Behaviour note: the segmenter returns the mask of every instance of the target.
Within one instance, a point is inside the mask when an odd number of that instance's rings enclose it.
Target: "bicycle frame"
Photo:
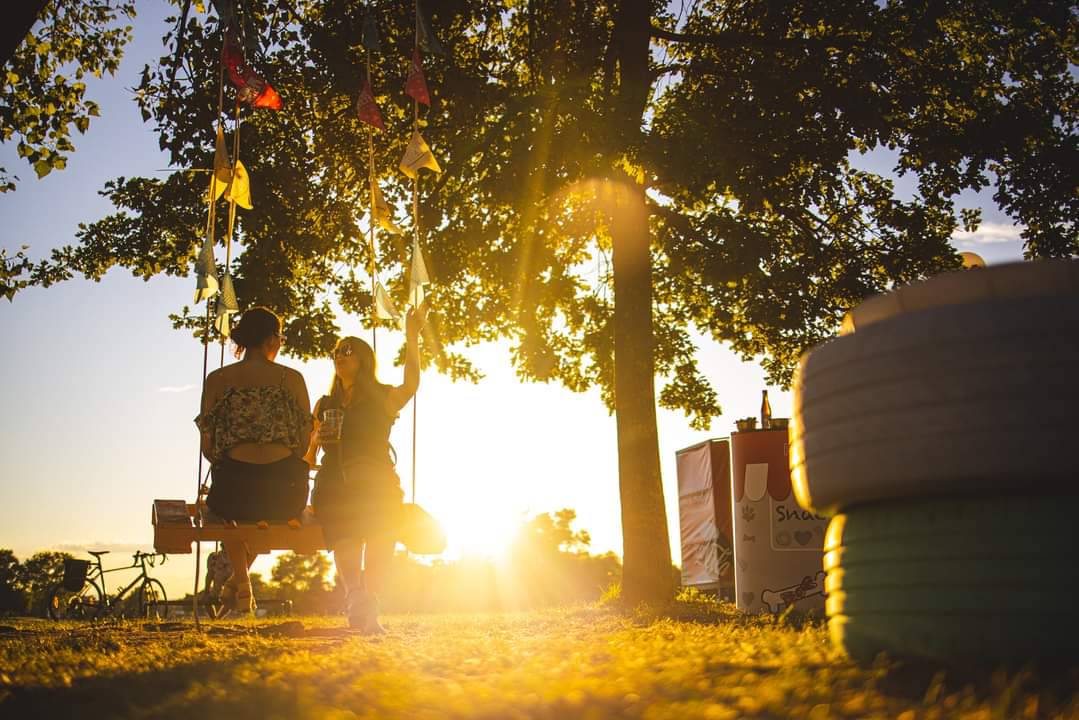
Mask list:
[[[133,557],[132,565],[107,569],[103,568],[101,556],[95,556],[96,563],[87,574],[87,581],[94,580],[100,580],[101,591],[106,608],[122,601],[132,589],[152,578],[148,573],[146,565],[149,561],[152,567],[154,563],[153,559],[156,555],[137,551]],[[130,583],[120,589],[114,598],[110,598],[107,590],[104,576],[106,573],[123,571],[136,569],[140,572]]]

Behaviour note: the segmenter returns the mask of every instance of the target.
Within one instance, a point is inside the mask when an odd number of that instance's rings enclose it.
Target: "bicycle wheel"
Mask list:
[[[104,597],[98,585],[93,580],[87,580],[79,591],[73,593],[60,584],[51,591],[47,607],[48,615],[52,620],[65,620],[69,619],[80,620],[92,619],[98,617],[105,606]]]
[[[165,619],[168,614],[167,598],[163,586],[158,580],[151,578],[143,582],[139,592],[139,611],[140,617],[150,619]]]

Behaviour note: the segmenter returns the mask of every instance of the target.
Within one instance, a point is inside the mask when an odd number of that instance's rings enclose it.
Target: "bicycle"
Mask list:
[[[168,614],[167,597],[162,584],[147,573],[147,566],[155,567],[158,554],[135,551],[132,565],[105,570],[100,557],[110,551],[89,551],[96,560],[65,559],[64,580],[51,591],[48,606],[48,615],[52,620],[73,619],[94,619],[123,607],[125,598],[131,590],[137,587],[137,594],[132,597],[138,604],[138,617],[164,619]],[[119,590],[115,596],[110,597],[106,592],[104,573],[139,568],[139,573],[132,582]],[[165,562],[166,556],[161,554],[161,563]]]

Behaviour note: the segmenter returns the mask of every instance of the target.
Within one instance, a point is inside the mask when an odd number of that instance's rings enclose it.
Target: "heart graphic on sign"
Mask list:
[[[742,595],[743,605],[748,606],[752,604],[755,598],[755,593],[751,592],[743,592]]]
[[[800,545],[805,546],[812,538],[812,531],[795,531],[794,534],[795,539]]]

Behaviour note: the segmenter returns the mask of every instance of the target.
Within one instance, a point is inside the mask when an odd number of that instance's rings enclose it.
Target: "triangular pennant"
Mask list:
[[[434,33],[430,24],[429,18],[424,11],[423,3],[417,2],[416,29],[417,43],[425,52],[441,56],[445,56],[445,52]]]
[[[281,109],[282,103],[280,96],[272,86],[247,65],[242,50],[231,27],[226,33],[222,54],[222,59],[227,69],[230,80],[238,89],[238,101],[248,103],[257,108]]]
[[[216,304],[216,314],[214,322],[215,327],[222,336],[229,337],[231,330],[231,316],[239,312],[239,306],[238,301],[230,274],[226,273],[222,279],[220,292]]]
[[[410,96],[420,103],[430,106],[431,102],[429,93],[422,67],[420,56],[419,49],[415,48],[411,62],[409,74],[406,81],[405,92]]]
[[[368,51],[377,53],[381,51],[381,45],[376,21],[372,13],[369,11],[364,14],[362,25],[361,45]]]
[[[234,78],[239,69],[244,63],[244,57],[242,48],[237,39],[233,29],[230,26],[225,35],[222,52],[222,60],[230,74],[230,78]]]
[[[410,299],[414,307],[417,306],[424,300],[424,295],[423,286],[431,283],[430,282],[426,265],[422,251],[416,238],[414,238],[412,249],[412,260],[410,272]]]
[[[241,161],[237,159],[232,177],[232,181],[225,193],[225,199],[231,202],[235,202],[238,206],[247,209],[252,209],[250,182],[248,174],[245,167]]]
[[[211,240],[207,236],[196,261],[195,267],[197,278],[197,283],[194,302],[198,303],[208,299],[218,292],[219,285],[216,275],[216,265],[213,252],[213,246]]]
[[[395,234],[403,234],[403,230],[395,224],[393,216],[393,209],[386,201],[376,180],[372,179],[371,185],[372,199],[372,218],[376,224],[388,232]]]
[[[358,97],[357,104],[357,113],[361,121],[366,123],[381,130],[385,130],[385,128],[379,108],[373,96],[370,80],[367,79]]]
[[[409,178],[417,178],[419,169],[426,168],[438,174],[442,172],[429,147],[417,130],[413,135],[401,161],[399,167]]]
[[[401,315],[383,285],[380,282],[376,284],[374,301],[375,305],[376,315],[379,319],[401,321]]]
[[[213,200],[218,200],[227,188],[232,179],[231,164],[226,148],[223,131],[219,124],[216,135],[213,176],[211,195]]]
[[[283,106],[281,98],[279,94],[272,86],[256,76],[257,79],[265,85],[252,102],[252,106],[256,108],[262,108],[274,110],[280,110]]]

